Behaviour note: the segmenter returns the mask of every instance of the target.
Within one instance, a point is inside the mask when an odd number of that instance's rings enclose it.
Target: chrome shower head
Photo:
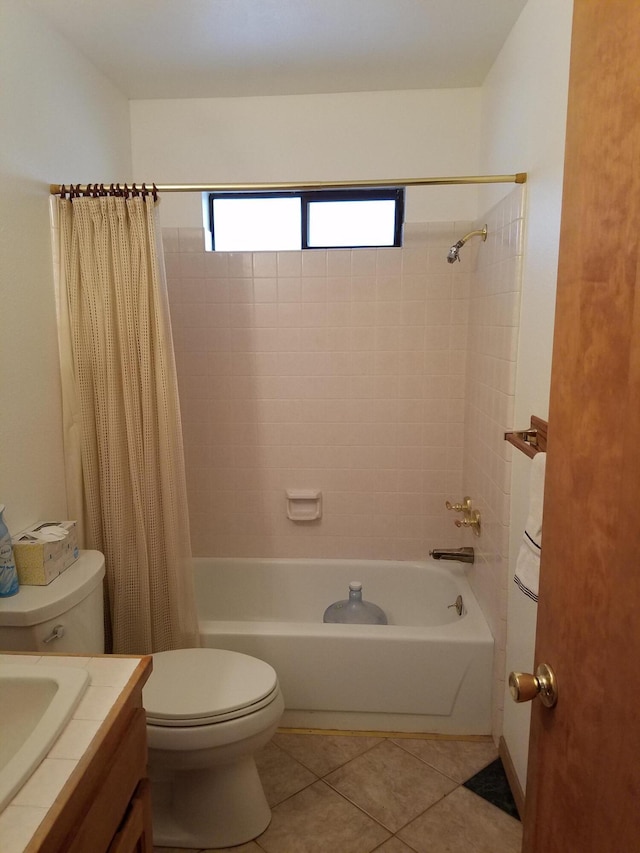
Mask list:
[[[448,263],[454,263],[456,260],[460,262],[459,251],[470,238],[476,236],[481,236],[483,241],[486,241],[487,233],[487,226],[485,225],[483,229],[480,229],[470,232],[450,247],[447,256]]]
[[[459,249],[465,244],[462,240],[451,246],[448,252],[447,259],[448,263],[453,263],[456,261],[460,261],[459,254]]]

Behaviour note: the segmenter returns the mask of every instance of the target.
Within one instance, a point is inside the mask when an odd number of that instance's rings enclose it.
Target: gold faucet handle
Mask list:
[[[445,506],[447,510],[451,510],[455,512],[462,512],[468,514],[471,510],[471,497],[464,497],[461,503],[452,503],[448,500],[445,501]]]
[[[473,509],[471,512],[467,513],[463,519],[458,519],[454,520],[454,524],[459,528],[466,527],[470,527],[475,535],[480,536],[481,534],[481,519],[479,511]]]

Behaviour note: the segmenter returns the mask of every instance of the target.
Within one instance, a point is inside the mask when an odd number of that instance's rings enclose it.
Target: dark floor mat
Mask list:
[[[501,760],[498,758],[464,783],[464,786],[515,818],[520,819]]]

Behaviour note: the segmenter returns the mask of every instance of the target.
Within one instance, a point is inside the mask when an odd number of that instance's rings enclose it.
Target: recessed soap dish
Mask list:
[[[322,512],[322,494],[320,490],[286,489],[287,507],[287,517],[294,522],[305,522],[314,521],[321,518]]]

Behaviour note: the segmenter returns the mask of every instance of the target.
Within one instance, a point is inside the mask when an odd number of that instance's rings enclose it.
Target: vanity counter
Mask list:
[[[151,656],[88,656],[12,653],[0,655],[0,663],[81,667],[89,672],[90,682],[71,719],[36,770],[0,815],[0,850],[4,853],[124,853],[128,851],[151,851],[150,804],[146,767],[146,723],[142,700],[142,688],[151,672]]]

